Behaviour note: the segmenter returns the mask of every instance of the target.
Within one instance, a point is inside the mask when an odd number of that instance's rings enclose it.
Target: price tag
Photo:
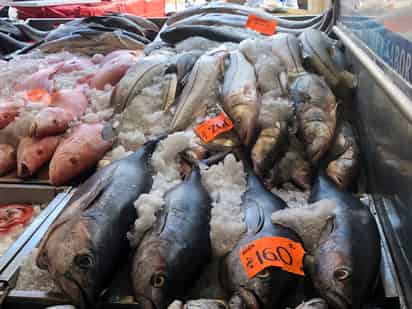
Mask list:
[[[28,90],[26,93],[26,99],[27,99],[33,102],[39,102],[41,101],[47,104],[50,104],[52,99],[46,89],[41,88],[37,88],[37,89]]]
[[[276,31],[276,27],[277,25],[276,21],[264,19],[255,15],[249,15],[247,20],[246,27],[251,29],[257,32],[261,33],[265,35],[273,35]]]
[[[214,138],[223,133],[229,131],[234,127],[233,123],[229,117],[223,112],[215,117],[207,120],[195,128],[196,134],[201,138],[204,143],[208,143],[214,139]]]
[[[241,248],[239,253],[240,259],[249,278],[253,278],[256,274],[269,267],[278,267],[285,271],[299,275],[304,275],[303,268],[303,258],[305,253],[301,244],[284,237],[265,237],[254,241]]]

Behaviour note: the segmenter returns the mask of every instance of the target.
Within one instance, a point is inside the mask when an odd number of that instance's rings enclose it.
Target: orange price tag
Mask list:
[[[207,120],[195,128],[196,134],[201,138],[203,142],[208,143],[214,139],[214,138],[223,133],[229,131],[234,127],[233,123],[229,117],[223,112],[215,117]]]
[[[273,35],[276,31],[277,24],[276,21],[264,19],[255,15],[249,15],[247,20],[246,27],[256,31],[265,35]]]
[[[258,239],[248,244],[242,248],[239,253],[240,255],[240,259],[249,278],[253,278],[256,274],[269,267],[278,267],[285,271],[304,276],[303,267],[303,258],[305,253],[301,244],[284,237],[263,237],[265,238]]]
[[[50,104],[51,100],[51,98],[49,94],[46,89],[41,88],[37,88],[37,89],[28,90],[26,93],[26,98],[31,101],[34,102],[45,101],[45,103]]]

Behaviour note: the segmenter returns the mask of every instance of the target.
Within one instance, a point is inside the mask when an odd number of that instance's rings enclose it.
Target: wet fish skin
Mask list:
[[[333,158],[331,162],[327,165],[326,173],[333,182],[341,189],[347,188],[355,178],[360,168],[360,150],[358,145],[351,125],[347,122],[343,122],[338,125],[335,136],[335,140],[329,152],[328,156]]]
[[[225,73],[222,91],[223,101],[223,106],[225,111],[234,121],[237,132],[241,141],[245,145],[250,145],[256,133],[257,119],[258,121],[260,106],[260,98],[258,97],[256,76],[253,67],[246,59],[240,51],[235,51],[230,53],[230,63]]]
[[[165,204],[160,212],[154,225],[146,234],[136,250],[133,260],[132,273],[132,279],[136,300],[146,309],[155,309],[165,308],[175,299],[183,296],[187,289],[196,279],[202,269],[209,261],[211,257],[210,230],[209,222],[210,218],[211,200],[207,192],[201,184],[200,170],[195,167],[189,177],[183,182],[166,193],[164,197]]]
[[[21,178],[26,178],[32,176],[45,164],[51,159],[57,148],[60,142],[60,137],[52,136],[53,137],[37,138],[23,137],[20,141],[17,151],[17,176]]]
[[[220,50],[214,53],[208,53],[201,56],[195,64],[189,76],[188,81],[177,101],[177,109],[171,123],[171,130],[173,131],[184,130],[195,120],[196,116],[202,113],[207,106],[209,98],[218,94],[218,83],[223,75],[224,60],[228,55],[227,50]]]
[[[297,78],[291,85],[289,91],[289,96],[296,106],[299,129],[299,134],[306,147],[306,153],[312,165],[317,165],[320,160],[328,150],[333,140],[336,126],[336,113],[337,107],[336,100],[332,92],[326,83],[319,77],[313,74],[305,74]]]
[[[125,234],[136,219],[136,211],[132,203],[142,194],[149,192],[153,183],[151,166],[149,160],[157,144],[158,140],[148,142],[131,155],[115,162],[99,170],[78,188],[62,214],[49,229],[42,241],[36,261],[39,268],[48,270],[55,282],[74,303],[81,308],[89,308],[94,305],[100,293],[108,284],[118,265],[128,253],[129,244]]]
[[[30,25],[24,22],[19,22],[14,24],[24,35],[28,40],[33,41],[37,41],[42,39],[46,37],[48,33],[47,31],[42,31],[30,26]]]
[[[160,37],[163,41],[168,43],[175,44],[180,42],[188,38],[195,36],[200,36],[212,40],[220,42],[233,42],[238,43],[242,41],[251,37],[260,37],[257,33],[244,29],[229,27],[218,27],[198,25],[182,25],[180,26],[171,26],[160,32]]]
[[[9,54],[26,47],[30,45],[29,44],[18,40],[13,38],[10,36],[0,31],[0,50],[5,54]]]
[[[57,74],[60,69],[64,67],[64,63],[62,62],[53,65],[50,67],[40,70],[36,72],[24,79],[21,83],[17,83],[15,89],[16,91],[20,91],[38,89],[46,89],[50,94],[54,89],[54,82],[53,78],[55,74]]]
[[[109,126],[98,123],[94,124],[82,124],[75,128],[71,134],[60,144],[52,158],[50,163],[49,176],[51,183],[56,186],[65,184],[69,181],[79,176],[84,172],[93,167],[113,145],[113,137],[111,132],[108,133],[109,136],[105,136],[106,132],[110,130]]]
[[[362,308],[372,292],[379,273],[380,257],[380,244],[379,233],[374,219],[367,206],[363,205],[360,200],[348,193],[340,190],[325,176],[319,174],[315,180],[309,200],[312,204],[309,208],[289,209],[272,214],[272,222],[293,229],[302,237],[307,253],[305,260],[305,270],[310,276],[316,290],[332,307],[337,309]]]
[[[50,106],[40,111],[35,117],[30,127],[29,134],[33,137],[43,137],[63,133],[68,129],[71,122],[82,115],[83,115],[86,110],[88,104],[88,100],[81,88],[76,89],[62,90],[53,94]]]
[[[16,156],[17,155],[16,150],[12,145],[4,144],[0,144],[0,176],[6,175],[9,172],[15,169],[17,165],[17,161]]]
[[[203,36],[192,36],[175,44],[176,51],[179,53],[186,52],[195,51],[199,50],[205,52],[214,48],[218,47],[220,43],[216,41],[202,37]]]
[[[6,127],[11,123],[12,123],[19,113],[19,110],[22,106],[20,104],[14,103],[0,103],[0,130]]]
[[[242,202],[241,206],[244,213],[247,230],[238,243],[224,259],[220,275],[223,285],[227,291],[239,296],[237,301],[238,305],[229,308],[243,308],[240,304],[245,304],[250,308],[258,308],[250,304],[256,303],[265,308],[275,308],[279,305],[282,298],[297,282],[298,278],[297,276],[274,267],[268,268],[264,270],[251,279],[248,279],[242,264],[239,258],[239,250],[246,245],[255,240],[265,237],[269,237],[276,236],[285,237],[297,242],[301,242],[299,236],[291,230],[280,226],[271,224],[270,217],[272,213],[283,209],[288,206],[283,200],[266,189],[254,173],[250,164],[246,162],[245,169],[247,172],[247,186],[246,191],[242,197]]]

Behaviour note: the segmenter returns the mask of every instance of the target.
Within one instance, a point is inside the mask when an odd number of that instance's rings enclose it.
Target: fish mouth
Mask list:
[[[60,284],[61,289],[65,292],[78,307],[82,309],[89,308],[95,303],[92,299],[82,287],[78,282],[78,281],[71,276],[65,276],[64,279],[69,280],[67,281],[73,285],[71,286],[76,289],[78,293],[74,293],[69,290],[71,289],[64,288],[68,285]],[[73,295],[79,296],[77,298],[73,297]]]
[[[337,309],[349,309],[351,308],[351,304],[350,303],[346,298],[346,297],[336,292],[335,292],[330,291],[325,294],[325,297],[332,308]]]

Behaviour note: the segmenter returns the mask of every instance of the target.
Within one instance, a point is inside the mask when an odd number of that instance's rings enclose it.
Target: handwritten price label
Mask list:
[[[276,21],[264,19],[255,15],[249,15],[247,20],[246,27],[263,34],[266,35],[273,35],[276,31],[277,24]]]
[[[201,138],[204,143],[208,143],[214,139],[214,138],[223,133],[229,131],[234,127],[233,123],[229,117],[223,112],[215,117],[207,120],[195,128],[196,134]]]
[[[240,259],[249,278],[253,278],[256,274],[269,267],[278,267],[285,271],[304,276],[303,267],[303,258],[305,253],[301,244],[284,237],[265,237],[260,239],[256,240],[241,248],[239,255],[240,255]]]

